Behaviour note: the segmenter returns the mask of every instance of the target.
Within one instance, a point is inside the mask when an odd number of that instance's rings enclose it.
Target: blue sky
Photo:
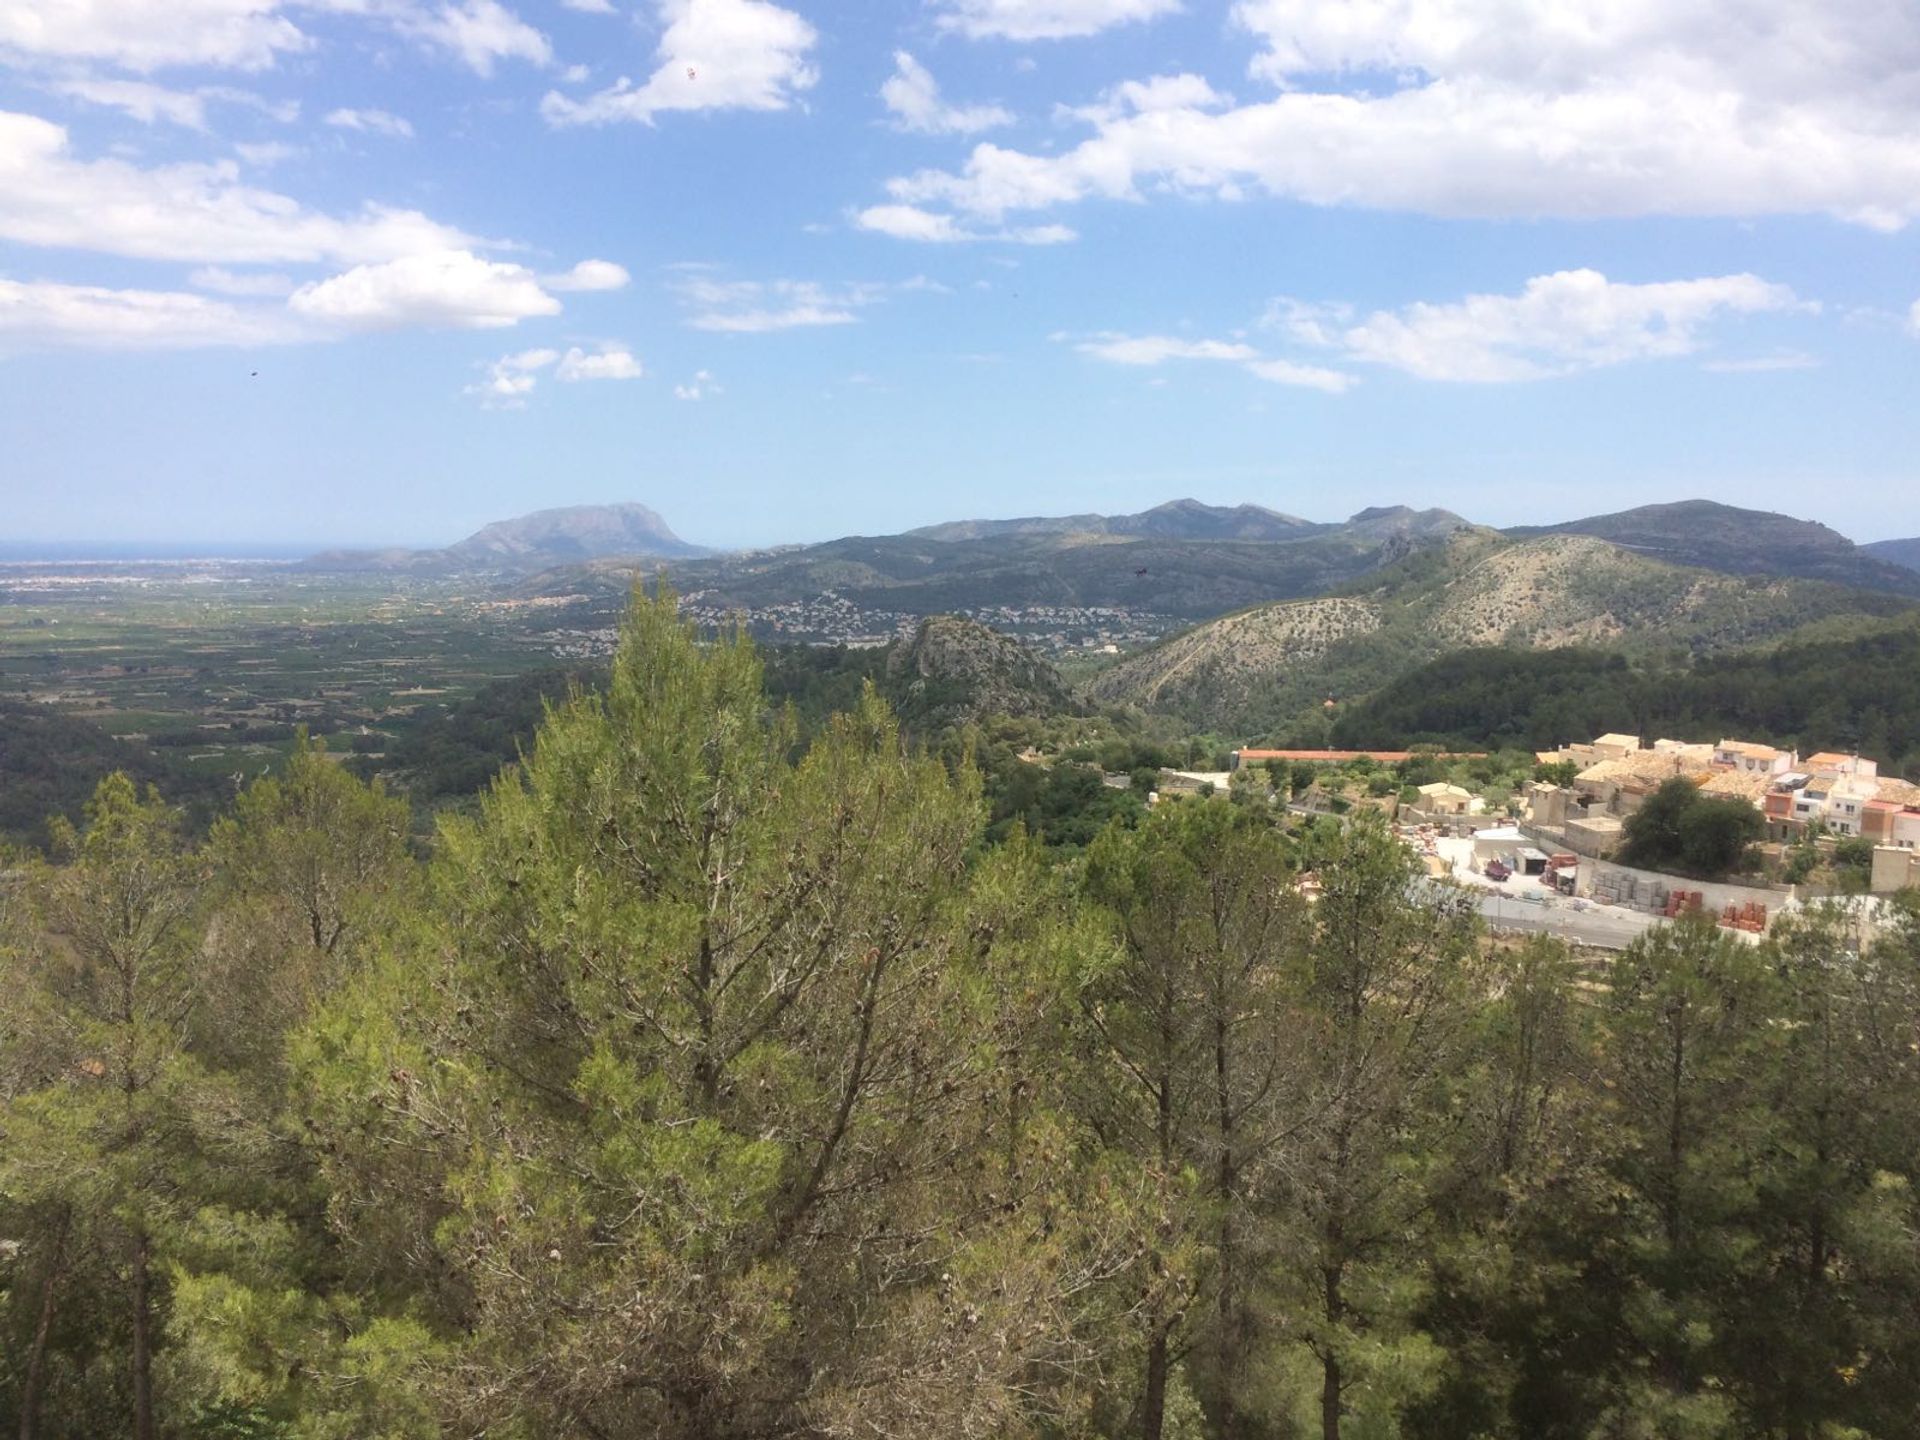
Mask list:
[[[697,542],[738,546],[882,532],[959,516],[1136,509],[1184,494],[1334,519],[1369,504],[1443,505],[1490,524],[1553,520],[1696,494],[1821,519],[1862,540],[1920,533],[1920,7],[1840,0],[1050,0],[16,0],[0,9],[0,543],[447,543],[488,520],[548,505],[640,499]]]

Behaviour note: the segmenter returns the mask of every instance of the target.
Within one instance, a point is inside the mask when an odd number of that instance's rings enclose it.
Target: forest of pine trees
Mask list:
[[[766,700],[760,659],[745,640],[702,646],[666,604],[637,601],[605,689],[558,705],[523,762],[417,855],[404,806],[310,747],[241,794],[204,843],[123,775],[101,783],[78,826],[55,825],[51,861],[19,860],[0,880],[0,1431],[19,1440],[429,1440],[768,1440],[1047,1437],[1069,1440],[1909,1440],[1920,1421],[1920,901],[1871,945],[1838,913],[1814,913],[1757,946],[1688,920],[1603,961],[1548,942],[1491,943],[1453,892],[1416,881],[1410,854],[1376,822],[1289,835],[1262,806],[1173,801],[1063,860],[1013,830],[990,844],[975,767],[909,747],[873,692],[809,737]]]

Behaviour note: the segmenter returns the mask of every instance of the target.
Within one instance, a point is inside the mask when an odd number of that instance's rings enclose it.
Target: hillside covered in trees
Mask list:
[[[1799,746],[1804,750],[1855,749],[1899,770],[1920,769],[1920,628],[1906,624],[1850,638],[1835,636],[1760,651],[1703,657],[1691,663],[1662,656],[1636,662],[1620,654],[1579,647],[1542,652],[1486,648],[1457,651],[1411,672],[1344,711],[1331,727],[1334,743],[1348,747],[1422,743],[1546,748],[1608,731],[1705,739],[1729,735]]]
[[[976,770],[909,745],[877,692],[803,736],[747,642],[702,647],[664,604],[638,606],[604,687],[562,701],[472,815],[444,818],[430,863],[412,857],[406,808],[310,747],[243,792],[200,844],[168,806],[116,775],[0,897],[0,1420],[23,1440],[584,1436],[602,1440],[881,1436],[1583,1440],[1836,1436],[1903,1440],[1919,1410],[1920,901],[1867,946],[1839,914],[1814,913],[1755,948],[1695,921],[1656,930],[1613,961],[1580,960],[1552,942],[1493,946],[1450,888],[1417,885],[1411,855],[1377,822],[1294,830],[1266,804],[1176,800],[1056,861],[1012,827],[989,842]]]

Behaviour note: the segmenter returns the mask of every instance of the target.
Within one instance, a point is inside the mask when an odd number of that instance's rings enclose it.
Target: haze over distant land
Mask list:
[[[376,4],[12,0],[0,14],[0,523],[8,543],[243,549],[443,545],[502,515],[643,496],[702,544],[725,548],[896,533],[970,517],[1128,515],[1190,493],[1330,522],[1382,497],[1499,526],[1545,525],[1703,494],[1822,521],[1862,541],[1918,535],[1920,223],[1920,7],[1883,0],[1749,0],[1732,26],[1717,0],[1584,7],[1577,26],[1551,0],[1345,0],[884,0],[856,7],[811,0],[383,0]]]

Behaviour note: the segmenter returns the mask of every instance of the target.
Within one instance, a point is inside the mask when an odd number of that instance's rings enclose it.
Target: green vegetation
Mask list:
[[[1620,857],[1624,864],[1715,881],[1745,866],[1751,846],[1760,839],[1764,828],[1760,815],[1751,804],[1735,799],[1703,796],[1692,780],[1678,778],[1665,782],[1626,819]]]
[[[1292,737],[1303,745],[1322,745],[1338,733],[1352,702],[1388,688],[1453,652],[1494,646],[1520,653],[1583,649],[1671,667],[1783,641],[1816,625],[1823,641],[1835,625],[1857,633],[1915,613],[1909,599],[1808,580],[1731,576],[1669,565],[1578,535],[1548,536],[1516,543],[1484,531],[1465,531],[1320,599],[1271,605],[1209,622],[1099,673],[1087,688],[1097,701],[1161,712],[1196,727]],[[1581,703],[1603,695],[1601,689],[1562,701],[1551,695],[1559,671],[1544,661],[1536,699],[1553,699],[1536,721],[1516,703],[1489,717],[1513,727],[1580,721],[1571,734],[1598,734]]]
[[[1699,500],[1652,505],[1549,527],[1516,527],[1506,533],[1523,537],[1545,534],[1579,534],[1593,536],[1669,562],[1743,574],[1791,576],[1920,596],[1920,580],[1883,546],[1859,546],[1821,523]]]
[[[1611,731],[1714,740],[1729,735],[1810,749],[1856,749],[1881,760],[1888,770],[1920,774],[1920,627],[1908,622],[1784,644],[1768,650],[1701,657],[1692,663],[1657,656],[1636,662],[1622,655],[1581,648],[1532,653],[1505,649],[1461,650],[1414,671],[1345,711],[1331,728],[1334,743],[1347,748],[1419,742],[1451,747],[1514,744],[1537,750]]]
[[[1266,804],[1173,801],[1052,854],[1010,824],[991,839],[978,771],[953,757],[1083,720],[1000,721],[946,732],[937,754],[908,742],[876,688],[815,727],[769,699],[761,655],[743,640],[703,646],[664,603],[637,605],[604,686],[562,700],[472,814],[443,817],[431,860],[410,853],[407,811],[309,740],[196,843],[163,799],[110,776],[44,860],[0,884],[0,1421],[21,1440],[583,1436],[598,1440],[822,1440],[846,1434],[1051,1440],[1625,1440],[1905,1440],[1920,1404],[1920,1067],[1920,896],[1865,938],[1842,911],[1815,911],[1756,946],[1695,919],[1657,929],[1605,966],[1549,942],[1490,946],[1455,890],[1418,881],[1413,856],[1368,814],[1291,832]],[[1088,735],[1092,761],[1155,759],[1146,738]]]
[[[57,816],[76,822],[98,783],[114,771],[127,774],[141,785],[156,786],[170,801],[189,808],[203,823],[223,794],[218,780],[189,773],[170,758],[114,736],[84,720],[46,708],[0,701],[0,841],[43,849],[51,843],[50,819]]]

